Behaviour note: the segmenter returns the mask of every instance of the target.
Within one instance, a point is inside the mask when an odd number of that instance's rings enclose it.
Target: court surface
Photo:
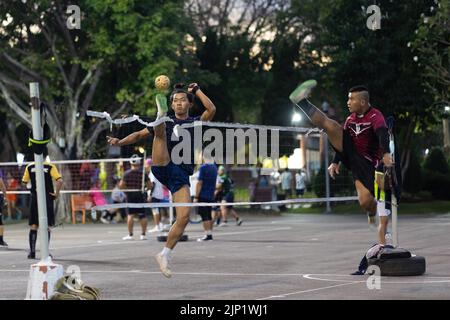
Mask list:
[[[50,251],[55,257],[55,262],[65,266],[76,265],[80,267],[83,281],[102,290],[101,299],[227,299],[267,300],[272,299],[450,299],[450,215],[420,215],[400,216],[399,221],[400,246],[409,249],[415,254],[425,256],[427,260],[427,273],[422,277],[381,277],[381,289],[368,289],[366,282],[369,276],[349,276],[355,270],[362,256],[376,238],[375,231],[369,229],[364,215],[309,214],[299,215],[288,214],[282,215],[248,214],[243,216],[244,222],[240,227],[233,225],[215,229],[213,242],[201,242],[194,241],[202,234],[201,224],[189,225],[187,231],[191,241],[179,243],[174,252],[172,263],[173,278],[167,280],[160,272],[153,256],[162,249],[163,243],[157,242],[155,233],[146,241],[124,241],[120,239],[127,234],[125,224],[106,225],[102,224],[73,225],[69,224],[54,229]],[[27,259],[28,241],[27,224],[6,225],[5,238],[11,249],[0,251],[0,299],[25,299],[29,270],[32,261]],[[139,226],[135,223],[135,239],[139,234]]]

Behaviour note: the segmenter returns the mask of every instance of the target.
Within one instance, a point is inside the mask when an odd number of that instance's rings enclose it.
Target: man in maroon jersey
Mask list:
[[[343,162],[352,173],[360,205],[368,213],[369,223],[374,223],[377,211],[377,202],[374,197],[374,190],[375,172],[377,168],[377,185],[380,189],[384,188],[383,176],[378,173],[384,170],[382,166],[391,167],[393,163],[389,147],[389,136],[387,126],[382,113],[370,105],[368,89],[364,86],[356,86],[349,90],[347,105],[351,114],[347,119],[343,127],[335,121],[329,118],[310,102],[307,100],[312,88],[316,85],[315,81],[307,81],[299,87],[297,104],[305,113],[314,125],[325,131],[332,146],[336,153],[333,162],[328,169],[330,175],[334,180],[335,174],[339,174],[339,162]],[[383,203],[378,206],[378,211],[380,216],[379,237],[380,244],[385,245],[385,235],[388,219]]]

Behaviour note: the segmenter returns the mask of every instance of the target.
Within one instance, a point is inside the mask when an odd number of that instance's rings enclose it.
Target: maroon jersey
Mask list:
[[[387,127],[383,114],[378,109],[371,107],[365,115],[359,117],[356,113],[352,113],[346,120],[344,126],[344,130],[347,130],[351,137],[354,145],[358,153],[377,166],[382,157],[382,151],[375,131],[383,127]]]

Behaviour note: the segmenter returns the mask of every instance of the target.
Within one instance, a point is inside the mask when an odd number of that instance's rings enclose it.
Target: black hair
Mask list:
[[[357,93],[362,92],[366,92],[363,94],[363,98],[368,102],[370,100],[370,96],[369,91],[367,87],[363,85],[359,85],[351,88],[349,90],[350,93],[356,92]]]
[[[359,85],[355,86],[349,89],[349,92],[360,92],[365,91],[369,92],[368,88],[366,86],[362,85]]]
[[[182,83],[178,83],[174,85],[174,88],[170,96],[170,103],[172,103],[174,98],[174,95],[180,93],[185,93],[187,97],[189,102],[192,103],[194,100],[194,96],[190,93],[185,90],[184,89],[184,84]]]

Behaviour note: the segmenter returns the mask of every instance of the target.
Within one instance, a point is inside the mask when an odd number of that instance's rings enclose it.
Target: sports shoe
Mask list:
[[[157,107],[157,119],[158,119],[165,116],[166,115],[168,111],[167,100],[166,96],[163,94],[157,94],[155,98]]]
[[[227,222],[223,222],[219,224],[219,227],[227,227],[228,225],[228,223]]]
[[[110,222],[110,220],[109,222],[106,218],[102,217],[100,219],[102,223],[107,224],[111,223]]]
[[[121,239],[127,241],[130,240],[134,240],[133,236],[128,235],[124,237]]]
[[[168,256],[160,254],[159,252],[156,256],[155,254],[155,258],[158,263],[160,270],[163,274],[165,277],[170,278],[172,274],[170,268],[170,259]]]
[[[145,235],[140,235],[140,240],[147,240],[147,236]]]
[[[160,232],[162,231],[160,227],[158,226],[154,226],[153,228],[147,231],[149,233]]]
[[[317,85],[317,81],[315,80],[307,80],[301,84],[290,94],[289,98],[292,102],[296,104],[302,100],[308,98],[310,94],[312,89]]]
[[[36,259],[36,257],[35,252],[30,252],[27,257],[29,259]]]
[[[236,225],[238,226],[242,226],[241,225],[243,221],[241,218],[238,218],[237,222],[236,220]]]
[[[205,235],[201,238],[198,238],[197,241],[199,242],[208,241],[212,241],[213,239],[212,235]]]
[[[358,270],[354,272],[349,275],[364,275],[364,273],[362,271]]]
[[[8,244],[4,241],[2,240],[0,243],[0,247],[2,247],[7,248],[8,246]]]

